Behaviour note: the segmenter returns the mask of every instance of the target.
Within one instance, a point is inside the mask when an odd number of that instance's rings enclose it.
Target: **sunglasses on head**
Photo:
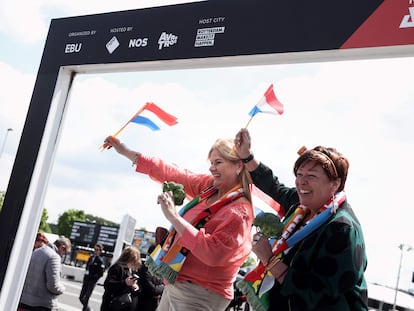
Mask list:
[[[338,178],[339,176],[336,167],[332,159],[326,154],[320,151],[312,149],[313,150],[307,150],[306,147],[302,147],[298,152],[299,155],[305,159],[315,161],[321,164],[324,170],[326,170],[331,177]]]

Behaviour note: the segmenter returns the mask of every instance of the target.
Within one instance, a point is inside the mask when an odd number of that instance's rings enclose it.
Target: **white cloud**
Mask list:
[[[0,163],[0,189],[6,189],[9,177],[11,173],[12,166],[28,109],[35,79],[34,75],[20,73],[6,63],[0,62],[0,75],[2,78],[0,93],[0,148],[3,148]],[[14,130],[7,132],[7,128],[11,128]]]
[[[17,0],[13,1],[0,1],[0,31],[17,41],[22,41],[25,43],[34,43],[43,40],[46,36],[47,30],[49,26],[48,21],[42,12],[43,8],[47,1],[30,1]]]
[[[12,127],[21,128],[21,124],[24,119],[28,109],[34,85],[35,75],[29,74],[24,74],[16,70],[6,63],[0,62],[0,72],[2,78],[0,96],[0,108],[2,112],[0,115],[0,120],[2,124],[8,123],[8,127]]]

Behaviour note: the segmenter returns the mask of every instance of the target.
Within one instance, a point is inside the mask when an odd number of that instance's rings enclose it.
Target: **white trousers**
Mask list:
[[[169,284],[165,286],[157,311],[224,311],[231,301],[214,292],[193,283],[187,282],[178,282],[174,284]]]

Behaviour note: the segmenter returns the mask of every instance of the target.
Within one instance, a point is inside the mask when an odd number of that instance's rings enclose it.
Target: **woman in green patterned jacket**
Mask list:
[[[259,162],[250,151],[251,141],[249,133],[245,128],[236,134],[235,143],[238,154],[250,173],[255,185],[278,202],[281,207],[281,213],[286,215],[282,220],[285,225],[282,238],[272,245],[269,242],[268,238],[259,233],[255,235],[252,249],[259,259],[267,275],[267,280],[256,284],[255,295],[267,293],[267,304],[255,305],[256,310],[299,311],[310,310],[332,310],[351,311],[368,310],[368,297],[364,274],[367,264],[364,241],[361,225],[347,201],[344,190],[349,164],[348,160],[333,148],[317,147],[311,150],[301,149],[293,170],[295,177],[295,188],[287,187],[279,181],[270,168]],[[258,284],[263,284],[263,288],[257,288]]]

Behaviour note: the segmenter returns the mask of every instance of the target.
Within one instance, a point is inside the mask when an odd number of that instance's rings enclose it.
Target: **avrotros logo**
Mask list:
[[[401,28],[405,28],[414,27],[414,6],[410,6],[412,7],[408,7],[409,13],[409,14],[404,16],[401,22],[400,27]],[[412,0],[410,0],[409,3],[410,5],[413,4],[414,1]]]
[[[179,37],[173,34],[172,33],[168,34],[165,32],[163,32],[160,36],[158,40],[159,50],[160,50],[163,48],[167,48],[177,43]]]

